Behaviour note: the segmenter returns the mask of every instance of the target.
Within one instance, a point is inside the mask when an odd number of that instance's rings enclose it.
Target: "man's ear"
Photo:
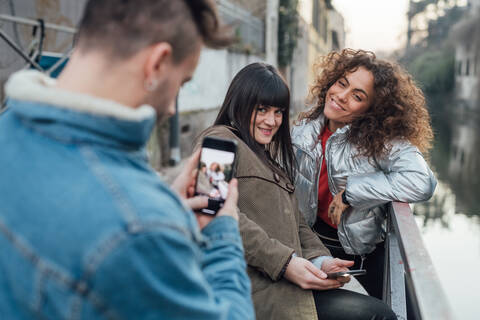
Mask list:
[[[144,67],[145,79],[148,80],[158,79],[161,75],[166,73],[167,66],[172,63],[172,48],[170,44],[166,42],[162,42],[154,45],[150,48]]]

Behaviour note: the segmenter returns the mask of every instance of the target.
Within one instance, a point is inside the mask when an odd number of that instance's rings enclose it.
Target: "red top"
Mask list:
[[[318,191],[318,207],[317,216],[330,226],[337,229],[337,225],[333,224],[332,223],[328,216],[328,210],[329,206],[333,199],[333,197],[329,189],[328,182],[328,178],[325,157],[325,148],[328,138],[333,134],[326,125],[319,137],[322,147],[323,160],[320,171]]]

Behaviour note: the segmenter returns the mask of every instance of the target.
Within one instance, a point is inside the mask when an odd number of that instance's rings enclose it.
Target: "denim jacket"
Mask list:
[[[109,101],[64,91],[54,87],[54,81],[34,71],[21,71],[11,77],[6,86],[9,106],[0,118],[0,319],[254,319],[250,289],[237,222],[231,217],[218,217],[200,232],[193,214],[155,173],[146,162],[145,145],[155,121],[155,112],[148,106],[132,109]]]

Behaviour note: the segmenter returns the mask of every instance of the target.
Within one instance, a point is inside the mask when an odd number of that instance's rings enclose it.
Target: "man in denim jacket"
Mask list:
[[[254,317],[235,207],[237,198],[236,182],[232,181],[229,197],[216,218],[198,217],[198,223],[191,210],[207,206],[205,198],[192,198],[193,170],[199,154],[192,158],[171,189],[159,179],[146,161],[145,145],[157,118],[173,113],[173,102],[180,86],[192,77],[202,46],[219,47],[228,43],[220,29],[212,0],[89,0],[78,33],[78,46],[57,82],[35,71],[22,71],[13,75],[5,86],[9,105],[0,117],[0,319],[250,319]]]

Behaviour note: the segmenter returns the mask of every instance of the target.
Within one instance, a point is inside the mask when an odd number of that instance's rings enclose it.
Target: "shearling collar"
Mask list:
[[[135,109],[107,100],[55,88],[55,80],[51,79],[36,71],[22,71],[13,75],[6,85],[8,116],[13,116],[20,120],[19,124],[43,135],[65,143],[98,145],[131,150],[139,150],[143,148],[149,139],[156,120],[154,109],[147,105]]]
[[[322,132],[326,124],[326,118],[322,112],[318,118],[313,120],[305,119],[301,120],[298,124],[294,125],[292,129],[292,144],[297,148],[305,152],[313,157],[318,156],[322,151],[319,136]],[[349,123],[343,127],[338,129],[333,133],[332,137],[344,136],[347,131],[348,131],[350,127]]]
[[[136,109],[108,100],[88,95],[71,92],[56,88],[56,80],[45,75],[40,72],[32,70],[23,70],[13,74],[6,83],[5,88],[6,96],[12,99],[50,105],[74,111],[88,113],[94,115],[114,117],[121,120],[134,121],[142,121],[155,115],[154,109],[148,105],[143,105]]]

